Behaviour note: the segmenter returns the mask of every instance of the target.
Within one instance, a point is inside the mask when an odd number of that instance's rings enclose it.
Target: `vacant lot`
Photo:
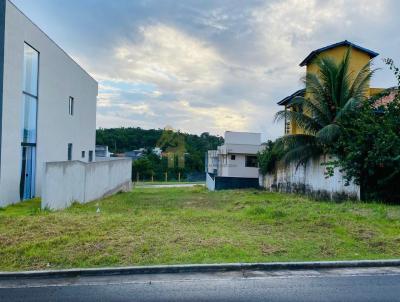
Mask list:
[[[308,260],[396,258],[400,256],[400,207],[379,204],[316,202],[298,196],[278,194],[252,190],[212,192],[200,187],[192,188],[136,189],[131,193],[125,193],[84,205],[75,205],[66,211],[52,212],[40,211],[38,199],[0,210],[0,270],[16,270],[156,264],[281,261]]]

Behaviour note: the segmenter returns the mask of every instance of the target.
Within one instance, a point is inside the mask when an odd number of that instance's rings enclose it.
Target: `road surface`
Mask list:
[[[400,268],[390,267],[386,268],[348,269],[285,271],[252,271],[213,273],[185,274],[166,274],[84,277],[57,279],[0,280],[0,301],[363,301],[400,301]]]

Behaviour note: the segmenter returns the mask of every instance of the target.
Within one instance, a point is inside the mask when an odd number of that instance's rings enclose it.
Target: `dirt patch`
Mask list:
[[[361,240],[364,241],[369,241],[373,239],[377,236],[377,233],[374,231],[366,229],[358,229],[356,233],[356,237]]]
[[[269,245],[271,244],[267,244],[263,243],[261,247],[261,251],[263,255],[280,255],[286,253],[286,250],[281,248],[277,246]]]

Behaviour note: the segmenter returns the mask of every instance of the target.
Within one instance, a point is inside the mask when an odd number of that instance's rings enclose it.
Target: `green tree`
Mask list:
[[[276,169],[276,165],[279,160],[281,159],[284,154],[282,149],[277,147],[275,142],[274,142],[270,140],[265,144],[265,149],[261,152],[258,153],[258,159],[260,172],[264,175],[272,172]]]
[[[343,128],[337,141],[331,151],[337,155],[338,159],[329,163],[328,167],[331,175],[335,167],[339,167],[345,175],[347,182],[353,181],[361,187],[362,199],[375,199],[400,202],[400,194],[400,107],[399,86],[398,88],[385,91],[378,95],[363,103],[352,112],[347,120],[343,122]],[[378,106],[377,99],[390,94],[395,99],[389,103],[383,106]],[[400,76],[399,69],[394,66],[392,60],[386,60],[387,63],[395,73],[398,78],[399,85],[400,87]]]
[[[361,103],[366,100],[367,90],[369,87],[369,82],[375,70],[370,69],[371,65],[369,61],[358,73],[354,75],[349,68],[351,56],[351,48],[346,53],[341,61],[337,62],[332,58],[328,57],[317,59],[316,64],[319,70],[317,74],[312,73],[308,73],[304,80],[307,92],[305,97],[297,97],[292,101],[292,106],[302,110],[282,110],[277,113],[275,119],[279,121],[285,119],[298,125],[304,132],[304,134],[287,135],[281,138],[277,142],[276,147],[285,149],[283,159],[287,162],[294,161],[298,164],[305,163],[308,159],[328,152],[330,147],[335,145],[343,128],[342,122],[347,120],[347,114]]]
[[[152,161],[146,156],[143,157],[138,159],[132,162],[132,178],[134,181],[138,178],[136,177],[139,176],[140,180],[146,179],[150,179],[153,173],[154,169]]]

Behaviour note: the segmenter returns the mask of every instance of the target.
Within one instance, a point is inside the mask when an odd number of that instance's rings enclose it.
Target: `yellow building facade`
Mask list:
[[[311,73],[318,74],[318,67],[316,63],[316,60],[321,58],[328,57],[332,58],[338,62],[342,60],[349,48],[351,48],[351,53],[349,71],[351,77],[355,78],[360,70],[372,59],[378,55],[378,53],[362,47],[345,40],[313,51],[300,63],[300,67],[306,67],[306,74]],[[293,99],[298,96],[303,96],[307,97],[307,86],[305,88],[297,91],[291,95],[278,102],[278,105],[285,106],[285,110],[302,110],[291,103]],[[299,134],[303,133],[302,129],[298,127],[295,123],[289,121],[285,121],[285,125],[284,134]],[[384,88],[373,88],[369,87],[367,91],[367,98],[382,91]]]

